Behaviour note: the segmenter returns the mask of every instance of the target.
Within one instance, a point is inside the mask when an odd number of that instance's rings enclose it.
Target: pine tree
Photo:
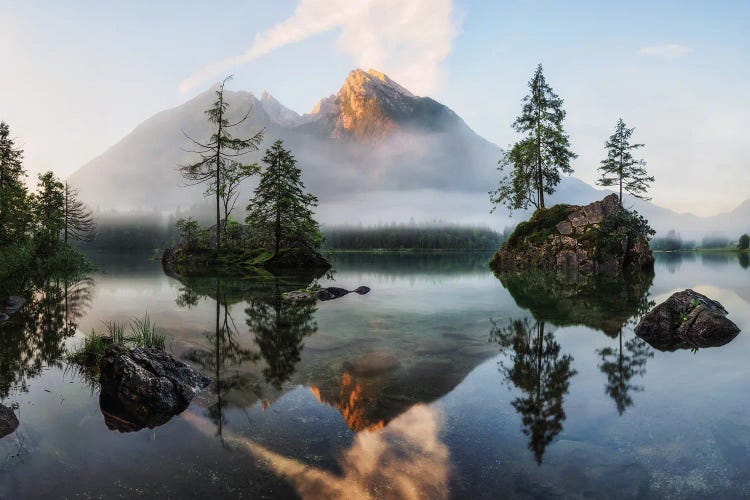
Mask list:
[[[619,185],[619,196],[621,208],[623,204],[623,190],[635,197],[648,200],[646,193],[650,185],[654,181],[654,177],[648,176],[645,167],[645,161],[633,158],[633,151],[645,146],[641,144],[631,144],[630,139],[635,129],[626,127],[624,121],[620,118],[616,125],[614,133],[605,144],[608,153],[606,159],[601,161],[599,169],[601,177],[596,183],[605,187]]]
[[[247,208],[247,222],[257,233],[268,234],[273,241],[274,251],[277,255],[282,245],[289,247],[299,242],[316,249],[323,243],[318,224],[313,217],[312,207],[317,206],[317,198],[313,195],[305,192],[300,170],[296,165],[296,160],[289,150],[284,149],[282,140],[277,140],[266,152],[262,161],[267,167],[262,173],[258,187],[255,189],[254,196]]]
[[[69,186],[66,181],[64,191],[65,195],[64,214],[64,241],[67,243],[70,238],[86,242],[92,242],[95,236],[96,224],[94,219],[92,210],[80,201],[78,190]]]
[[[203,143],[186,135],[198,149],[189,152],[197,153],[201,158],[198,162],[179,167],[180,174],[191,184],[207,184],[206,196],[214,195],[216,207],[216,252],[220,253],[222,237],[222,206],[223,208],[223,219],[227,220],[237,198],[237,191],[241,182],[248,177],[258,172],[258,166],[253,164],[246,165],[236,159],[250,152],[257,151],[263,138],[263,129],[247,139],[237,139],[231,135],[230,130],[244,122],[248,117],[251,110],[239,121],[232,123],[228,120],[228,111],[229,105],[224,96],[225,85],[231,79],[231,75],[223,80],[216,92],[216,99],[206,113],[208,120],[215,128],[209,140]]]
[[[49,171],[43,174],[39,174],[39,179],[36,195],[34,199],[34,212],[38,235],[41,239],[43,246],[49,247],[60,240],[60,236],[65,227],[65,195],[63,183],[55,176],[53,172]]]
[[[566,113],[562,108],[563,102],[553,91],[544,78],[541,63],[529,83],[530,94],[524,97],[522,113],[512,125],[517,132],[525,134],[525,138],[515,144],[510,150],[505,152],[498,163],[498,171],[504,172],[510,171],[501,178],[498,188],[490,194],[491,202],[495,205],[504,204],[509,210],[526,209],[530,204],[536,208],[545,208],[545,194],[551,195],[561,180],[561,173],[568,174],[574,172],[569,162],[578,156],[571,151],[568,136],[563,128],[563,123]]]
[[[26,174],[22,164],[23,156],[23,151],[15,146],[13,139],[11,140],[9,126],[4,122],[0,122],[0,246],[19,241],[25,238],[31,214],[28,208],[29,202],[28,194],[24,180]]]

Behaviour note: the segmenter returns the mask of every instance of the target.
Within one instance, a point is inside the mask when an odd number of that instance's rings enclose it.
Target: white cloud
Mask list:
[[[664,44],[655,46],[645,47],[638,50],[639,55],[669,59],[676,59],[684,56],[694,51],[692,48],[687,46],[675,44]]]
[[[356,66],[376,68],[418,94],[434,92],[441,81],[441,63],[449,55],[458,24],[454,19],[452,0],[352,0],[301,0],[290,17],[277,25],[256,35],[254,42],[244,53],[211,63],[180,82],[179,90],[184,93],[221,76],[233,68],[245,64],[285,46],[334,29],[341,30],[337,45],[340,51],[350,56]]]

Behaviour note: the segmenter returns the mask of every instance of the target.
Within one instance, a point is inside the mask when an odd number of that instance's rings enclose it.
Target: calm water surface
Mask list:
[[[750,362],[750,336],[745,332],[723,347],[661,353],[633,335],[633,324],[641,313],[679,289],[692,288],[722,302],[742,331],[750,328],[750,269],[734,255],[659,255],[654,278],[587,282],[528,273],[494,277],[482,256],[412,256],[349,254],[336,257],[335,285],[350,288],[367,284],[373,292],[314,305],[294,305],[281,300],[278,293],[305,284],[301,279],[231,281],[208,279],[180,282],[163,274],[160,263],[137,257],[99,257],[101,271],[76,283],[50,281],[37,291],[24,324],[0,328],[0,401],[15,408],[21,424],[16,432],[0,440],[0,498],[141,496],[148,497],[357,497],[494,498],[574,497],[750,497]],[[108,429],[99,407],[98,389],[65,363],[65,350],[78,346],[84,334],[110,320],[127,320],[148,313],[166,335],[169,351],[214,378],[185,412],[159,427],[131,433]]]

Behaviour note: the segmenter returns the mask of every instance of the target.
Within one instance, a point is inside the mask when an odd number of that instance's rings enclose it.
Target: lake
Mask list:
[[[675,291],[690,287],[721,302],[743,332],[750,326],[750,268],[736,254],[658,254],[654,275],[625,280],[588,280],[528,273],[493,276],[481,255],[341,254],[334,256],[335,275],[320,282],[352,289],[365,284],[372,292],[314,304],[295,304],[280,299],[279,292],[308,284],[300,278],[236,280],[200,279],[180,281],[164,275],[159,262],[136,256],[97,256],[98,271],[80,282],[51,281],[39,287],[22,326],[0,328],[0,401],[15,408],[21,424],[16,432],[0,440],[0,498],[101,497],[293,497],[455,498],[636,497],[671,498],[750,497],[750,362],[750,337],[745,331],[724,347],[659,352],[632,333],[637,317]],[[166,336],[167,350],[210,376],[214,382],[195,399],[187,410],[160,427],[122,433],[102,416],[96,385],[66,363],[66,350],[81,345],[83,335],[111,320],[127,321],[147,313]]]

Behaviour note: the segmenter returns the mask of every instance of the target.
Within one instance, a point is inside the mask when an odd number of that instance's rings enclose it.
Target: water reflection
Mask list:
[[[646,313],[653,305],[648,293],[653,280],[653,274],[643,273],[616,276],[602,275],[574,275],[552,274],[537,272],[513,272],[496,274],[502,284],[508,291],[519,307],[529,310],[535,319],[549,322],[557,326],[570,326],[581,325],[601,331],[611,338],[616,338],[624,325],[632,318]]]
[[[255,341],[266,364],[263,372],[266,382],[278,389],[290,379],[300,358],[303,339],[317,331],[317,325],[313,318],[317,308],[315,302],[296,302],[283,299],[277,284],[272,295],[250,299],[245,311],[248,327],[255,337]]]
[[[523,433],[529,437],[528,447],[533,453],[537,462],[541,465],[546,448],[563,429],[562,424],[566,417],[563,406],[565,394],[569,391],[570,379],[577,373],[571,366],[574,358],[568,354],[561,354],[561,347],[555,338],[553,332],[545,331],[545,321],[531,322],[527,318],[511,320],[507,326],[494,325],[489,339],[499,344],[503,353],[508,355],[508,361],[500,361],[500,370],[506,382],[522,392],[523,396],[515,399],[512,404],[521,417]]]
[[[630,393],[642,391],[644,387],[630,383],[634,376],[644,377],[646,372],[645,366],[648,359],[654,356],[653,350],[640,338],[633,336],[623,344],[623,332],[621,327],[618,337],[619,347],[606,347],[595,351],[601,358],[600,370],[607,376],[606,392],[613,400],[619,414],[623,414],[627,407],[634,405]]]
[[[238,434],[227,432],[224,439],[232,446],[245,451],[260,460],[275,473],[291,483],[301,498],[418,498],[443,499],[449,497],[449,450],[440,438],[441,422],[435,409],[421,404],[413,407],[393,420],[380,431],[357,434],[350,448],[344,451],[339,460],[339,472],[334,473],[273,451],[267,447]],[[185,418],[205,434],[210,432],[204,421],[194,415],[187,414]]]
[[[240,335],[233,317],[230,312],[230,302],[228,296],[228,287],[219,278],[202,282],[205,294],[206,287],[210,287],[213,280],[213,296],[215,303],[215,330],[202,333],[211,349],[207,350],[191,350],[185,354],[184,358],[198,365],[212,377],[211,391],[215,398],[207,407],[208,415],[217,427],[218,436],[222,435],[225,421],[223,413],[228,403],[227,394],[232,391],[251,392],[257,399],[262,397],[262,388],[251,372],[237,370],[245,365],[256,363],[260,357],[258,353],[242,346],[239,340]],[[188,286],[181,289],[175,302],[181,307],[194,307],[201,296],[196,289]]]
[[[90,307],[95,284],[93,279],[72,277],[49,277],[27,282],[26,287],[21,293],[27,302],[20,312],[9,320],[0,324],[0,399],[4,399],[14,390],[24,392],[28,391],[28,380],[40,375],[45,367],[61,367],[66,351],[65,341],[75,334],[78,321]]]

